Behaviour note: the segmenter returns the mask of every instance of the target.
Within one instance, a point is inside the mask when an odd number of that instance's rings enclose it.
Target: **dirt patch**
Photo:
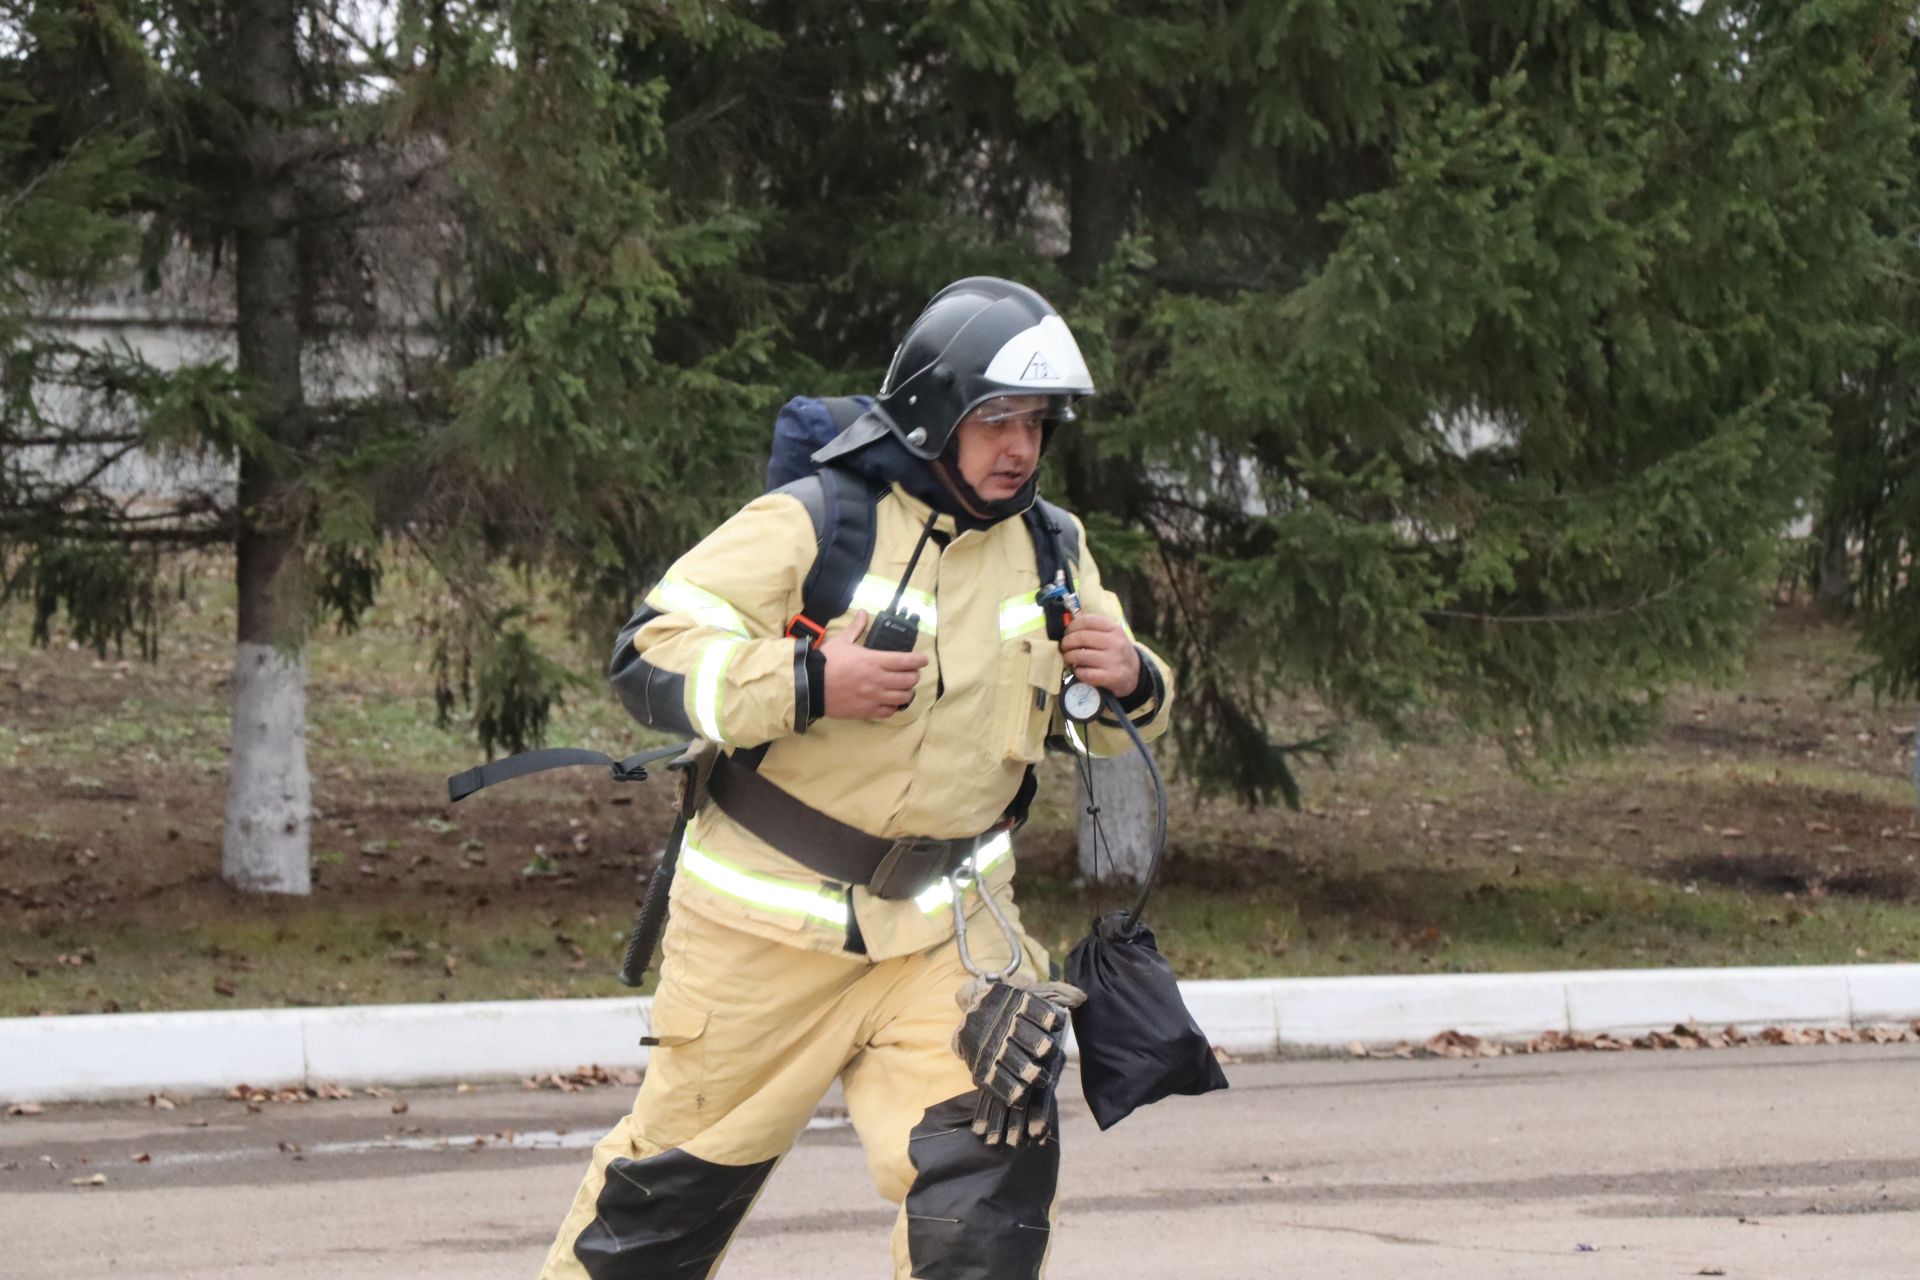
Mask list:
[[[638,871],[653,859],[666,833],[670,800],[582,772],[582,776],[520,784],[455,806],[444,800],[444,781],[432,778],[317,778],[312,832],[314,899],[399,905],[410,899],[512,895],[544,903],[610,906],[631,898]],[[224,780],[216,776],[181,778],[150,765],[130,776],[116,772],[111,787],[74,786],[57,769],[12,770],[0,790],[0,920],[34,929],[81,919],[159,919],[251,909],[261,900],[236,893],[218,879]]]
[[[1748,758],[1781,757],[1805,757],[1818,753],[1829,739],[1818,727],[1797,723],[1765,722],[1733,723],[1686,719],[1670,724],[1662,735],[1665,744],[1675,748],[1717,751]]]
[[[1677,882],[1700,883],[1772,893],[1794,893],[1816,898],[1831,893],[1883,901],[1915,901],[1920,880],[1909,866],[1843,866],[1807,855],[1774,851],[1753,853],[1724,851],[1718,854],[1672,860],[1661,867],[1663,875]]]

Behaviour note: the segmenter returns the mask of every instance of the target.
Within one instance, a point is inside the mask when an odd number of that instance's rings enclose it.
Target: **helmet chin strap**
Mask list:
[[[1038,468],[1030,475],[1017,492],[1006,499],[995,501],[986,500],[965,480],[954,460],[951,445],[948,452],[927,465],[969,517],[982,524],[992,524],[1024,512],[1032,505],[1037,493]]]

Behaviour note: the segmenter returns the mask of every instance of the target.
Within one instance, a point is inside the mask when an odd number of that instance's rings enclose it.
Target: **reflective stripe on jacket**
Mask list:
[[[760,773],[816,810],[875,836],[967,837],[998,822],[1051,733],[1058,733],[1062,659],[1032,598],[1039,586],[1031,536],[1020,519],[927,542],[902,605],[923,615],[916,650],[928,657],[912,704],[885,720],[809,720],[805,645],[785,635],[816,552],[813,525],[798,499],[778,492],[754,500],[681,558],[650,592],[619,638],[610,675],[625,705],[641,722],[670,733],[705,736],[733,748],[769,744]],[[709,803],[691,822],[673,895],[673,904],[794,945],[839,951],[854,919],[871,959],[880,960],[937,946],[952,933],[949,892],[938,885],[912,899],[887,901],[823,878],[747,832]],[[890,601],[930,509],[895,485],[877,504],[875,553],[848,613],[827,624],[829,637],[845,629],[852,611],[878,612]],[[1154,694],[1132,714],[1144,737],[1164,732],[1173,684],[1163,662],[1142,647],[1143,675]],[[1102,587],[1082,531],[1075,579],[1086,610],[1121,619],[1118,601]],[[1084,737],[1093,754],[1110,755],[1132,749],[1122,728],[1095,723]],[[981,850],[985,885],[1000,893],[1014,870],[1002,848]],[[953,521],[943,515],[935,530],[952,535]]]

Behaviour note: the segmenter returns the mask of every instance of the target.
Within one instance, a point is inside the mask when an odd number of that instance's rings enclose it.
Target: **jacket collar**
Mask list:
[[[916,527],[923,527],[933,510],[929,503],[912,493],[900,481],[894,480],[891,485],[892,497],[910,517]],[[935,531],[950,538],[978,531],[978,526],[956,532],[958,522],[953,514],[940,512],[935,516],[934,525]]]

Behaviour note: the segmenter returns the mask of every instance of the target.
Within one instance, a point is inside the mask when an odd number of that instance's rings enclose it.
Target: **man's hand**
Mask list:
[[[869,619],[863,610],[854,615],[848,627],[818,647],[824,664],[823,708],[825,717],[845,719],[883,719],[891,716],[912,699],[921,670],[930,660],[923,654],[871,650],[859,643]]]
[[[1139,653],[1119,622],[1107,617],[1081,612],[1074,619],[1060,643],[1061,654],[1080,682],[1109,690],[1118,697],[1125,697],[1137,689],[1141,676]]]

